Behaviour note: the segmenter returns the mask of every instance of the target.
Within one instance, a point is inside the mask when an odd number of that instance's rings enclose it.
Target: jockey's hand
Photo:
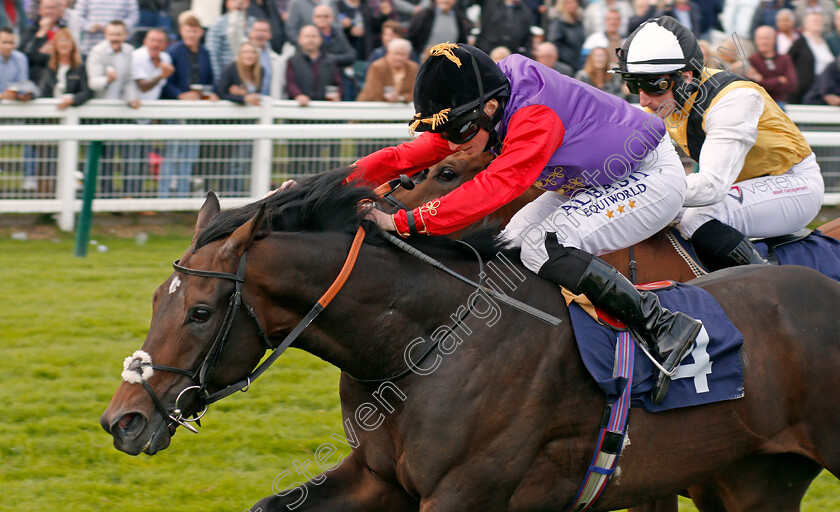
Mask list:
[[[374,207],[369,210],[365,218],[374,222],[382,229],[388,231],[396,231],[396,227],[393,215],[387,214]]]
[[[290,179],[283,183],[280,187],[265,194],[264,199],[276,193],[280,192],[297,185],[297,181]]]

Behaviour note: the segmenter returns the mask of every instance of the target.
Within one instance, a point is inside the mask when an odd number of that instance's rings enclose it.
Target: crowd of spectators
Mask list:
[[[59,97],[58,109],[79,105],[93,97],[121,100],[136,109],[149,100],[226,100],[245,105],[258,105],[263,98],[292,99],[305,106],[312,100],[410,102],[418,66],[429,47],[446,41],[474,44],[498,60],[511,53],[521,53],[564,74],[629,100],[634,99],[618,77],[608,72],[616,61],[615,48],[643,21],[666,14],[677,18],[700,38],[711,67],[727,67],[763,85],[777,102],[840,105],[840,0],[213,0],[26,0],[4,0],[0,12],[0,100],[25,101],[40,97]],[[198,146],[187,141],[168,141],[159,194],[184,194],[191,166],[168,163],[194,161]],[[140,162],[148,148],[113,144],[105,146],[105,155],[138,153]],[[135,192],[130,183],[123,183],[124,194]],[[106,177],[115,169],[102,168]]]

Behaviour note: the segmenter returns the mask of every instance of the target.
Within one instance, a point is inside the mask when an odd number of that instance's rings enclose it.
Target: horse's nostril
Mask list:
[[[140,414],[134,413],[128,413],[123,416],[113,425],[111,430],[112,434],[118,435],[122,437],[126,437],[141,432],[144,423],[144,419]]]

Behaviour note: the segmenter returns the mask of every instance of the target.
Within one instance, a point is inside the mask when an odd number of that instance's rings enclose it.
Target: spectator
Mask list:
[[[236,59],[225,67],[217,86],[221,98],[243,105],[259,106],[260,102],[260,90],[262,82],[263,70],[259,60],[259,56],[256,45],[250,42],[240,44],[240,50]]]
[[[217,100],[218,96],[213,91],[213,75],[211,61],[209,52],[201,42],[204,31],[197,17],[190,14],[179,19],[179,33],[181,40],[170,45],[165,53],[170,57],[173,69],[172,73],[166,80],[161,92],[161,99],[195,100],[208,99]]]
[[[357,93],[357,85],[354,78],[354,71],[352,67],[355,63],[356,57],[356,52],[348,42],[346,37],[335,21],[333,9],[325,5],[320,5],[313,10],[313,23],[319,29],[322,39],[322,52],[332,57],[340,69],[343,82],[342,91],[342,100],[353,100]]]
[[[12,27],[2,27],[0,31],[0,100],[28,100],[32,99],[36,91],[34,84],[29,79],[29,70],[27,58],[22,52],[15,50],[15,35]]]
[[[352,66],[356,59],[356,55],[354,49],[350,45],[345,36],[343,30],[339,29],[335,22],[335,16],[332,8],[326,5],[318,5],[313,11],[313,24],[319,30],[322,40],[322,49],[323,53],[332,57],[336,64],[340,67]]]
[[[482,7],[480,22],[481,32],[477,38],[475,46],[487,53],[496,47],[501,46],[508,47],[513,53],[529,54],[531,37],[530,29],[532,20],[532,13],[523,4],[516,0],[478,0]]]
[[[64,110],[71,106],[77,106],[83,104],[91,98],[92,94],[87,84],[87,77],[83,62],[76,43],[73,39],[72,34],[68,28],[62,28],[56,32],[51,43],[47,66],[42,71],[38,84],[39,96],[46,98],[61,98],[56,109]],[[37,174],[43,177],[50,177],[39,182],[35,180],[34,168],[25,165],[24,189],[37,189],[43,192],[52,193],[51,186],[54,182],[55,170],[56,146],[49,145],[34,148],[34,157],[41,162],[46,162],[46,169],[42,168]]]
[[[414,84],[419,66],[409,58],[413,47],[406,39],[394,39],[389,42],[386,55],[371,65],[364,87],[357,98],[358,101],[412,102]]]
[[[775,47],[775,30],[770,26],[765,25],[757,28],[754,37],[754,43],[757,51],[749,58],[749,62],[752,66],[747,71],[746,76],[760,84],[780,106],[784,109],[789,94],[797,90],[798,86],[796,74],[791,58],[787,55],[777,54]]]
[[[61,111],[71,106],[77,106],[83,104],[92,97],[92,93],[87,84],[87,75],[77,46],[69,29],[63,28],[57,31],[53,40],[47,66],[41,75],[38,86],[40,92],[39,96],[47,98],[62,98],[57,107]]]
[[[835,9],[833,0],[792,0],[797,20],[799,24],[804,26],[806,16],[811,13],[818,13],[822,15],[825,26],[830,26],[833,21],[833,16]]]
[[[751,46],[744,47],[744,45],[749,45],[751,41],[747,40],[743,41],[743,46],[739,38],[737,46],[734,38],[730,38],[723,40],[712,55],[713,55],[706,67],[716,67],[715,64],[719,64],[721,69],[725,69],[742,76],[746,76],[746,70],[748,66],[748,56],[751,52]]]
[[[777,30],[776,39],[776,48],[778,53],[783,54],[787,54],[792,45],[800,36],[796,29],[795,18],[793,11],[789,9],[782,9],[776,13],[776,26]]]
[[[607,11],[604,26],[604,32],[597,32],[590,35],[584,42],[581,51],[581,60],[584,60],[594,48],[606,48],[610,53],[609,59],[611,64],[617,64],[617,56],[614,50],[622,45],[622,38],[620,33],[621,15],[618,10],[612,9]]]
[[[305,26],[300,31],[298,38],[298,50],[290,59],[287,67],[286,85],[289,96],[302,106],[308,105],[311,100],[322,100],[339,101],[342,95],[342,82],[338,67],[330,55],[321,52],[321,33],[315,26]],[[291,163],[288,172],[294,175],[313,171],[313,163],[323,159],[322,149],[328,151],[330,158],[324,162],[323,169],[338,166],[339,144],[315,144],[305,141],[295,143],[289,143],[288,148],[289,159]]]
[[[381,39],[382,45],[372,51],[367,60],[366,67],[361,79],[364,80],[367,68],[375,61],[385,56],[388,43],[392,40],[398,38],[405,38],[405,29],[400,23],[394,20],[388,20],[383,23],[381,33]],[[412,62],[419,63],[419,59],[413,47],[410,56]]]
[[[835,11],[833,19],[833,31],[826,37],[826,41],[835,57],[840,56],[840,9]]]
[[[284,21],[278,9],[276,0],[252,0],[247,10],[247,14],[252,17],[266,21],[269,25],[269,33],[271,37],[271,49],[278,54],[283,53],[283,47],[287,39]]]
[[[627,0],[602,0],[598,2],[590,2],[584,12],[584,26],[587,37],[593,34],[606,32],[607,19],[608,12],[614,10],[618,12],[620,17],[618,31],[622,35],[627,34],[627,29],[630,18],[634,16],[634,10]]]
[[[139,16],[138,27],[155,27],[164,29],[168,34],[172,33],[173,28],[172,24],[172,20],[168,15],[170,0],[137,0],[139,11]]]
[[[326,5],[331,7],[335,5],[334,0],[290,0],[288,8],[286,22],[286,34],[290,41],[297,40],[299,31],[303,26],[312,24],[315,7],[319,5]]]
[[[5,28],[11,28],[14,34],[22,35],[26,29],[27,21],[23,0],[4,0],[2,8],[0,8],[0,29]]]
[[[132,52],[131,62],[132,68],[131,77],[137,88],[137,95],[139,100],[158,100],[168,79],[175,71],[170,55],[165,50],[168,38],[165,31],[154,27],[145,34],[143,45]],[[145,171],[151,146],[146,143],[135,143],[130,145],[126,175],[123,178],[123,192],[127,195],[132,196],[143,192],[143,184],[147,175]],[[148,121],[139,121],[140,124],[148,124]]]
[[[725,0],[721,18],[723,29],[727,36],[731,36],[734,33],[742,38],[746,38],[750,35],[750,30],[754,13],[759,5],[760,0]]]
[[[698,4],[692,1],[686,0],[674,0],[673,4],[656,15],[658,16],[667,15],[677,19],[680,23],[688,28],[694,33],[695,37],[700,37],[702,24],[701,19],[701,13]],[[745,37],[753,32],[748,32],[744,34]]]
[[[713,31],[717,31],[721,30],[720,17],[724,7],[725,0],[702,0],[698,2],[700,14],[700,33],[703,39],[710,39]]]
[[[224,68],[217,86],[221,98],[243,105],[260,106],[260,91],[264,71],[261,67],[257,46],[250,42],[244,42],[240,46],[236,59]],[[231,162],[228,168],[229,177],[225,189],[238,195],[245,191],[245,178],[252,159],[252,144],[245,142],[239,142],[231,146]]]
[[[574,77],[574,72],[572,67],[558,60],[559,53],[556,46],[550,42],[543,42],[535,47],[533,54],[534,60],[564,75]]]
[[[493,62],[497,63],[507,57],[511,55],[511,50],[504,46],[499,46],[491,50],[488,54]]]
[[[618,75],[608,72],[613,66],[609,61],[610,56],[608,50],[604,48],[595,48],[589,54],[582,69],[577,72],[575,78],[585,83],[601,90],[619,97],[625,96],[622,94],[623,82]]]
[[[821,75],[817,79],[806,95],[803,102],[809,104],[840,106],[840,59],[835,59],[832,63],[828,65]]]
[[[775,29],[776,21],[776,16],[781,9],[785,6],[786,0],[762,0],[756,9],[752,20],[750,33],[754,34],[756,29],[761,26],[770,26]]]
[[[627,29],[627,33],[632,33],[643,23],[648,20],[656,17],[658,6],[657,2],[650,0],[634,0],[633,4],[634,10],[634,15],[629,20]]]
[[[298,51],[290,58],[286,72],[286,87],[289,97],[294,99],[300,106],[307,106],[311,100],[327,100],[336,101],[341,97],[336,95],[337,90],[340,94],[341,78],[336,63],[330,55],[321,52],[322,40],[320,31],[315,26],[306,26],[301,29],[298,38]],[[331,88],[329,98],[327,94],[327,87]]]
[[[59,18],[63,21],[63,25],[70,29],[75,41],[80,42],[83,37],[83,33],[87,22],[83,17],[76,9],[72,7],[74,0],[59,0]]]
[[[558,16],[551,23],[549,28],[548,41],[554,44],[558,51],[559,61],[569,66],[575,71],[579,68],[581,50],[585,39],[585,32],[582,19],[582,11],[579,6],[578,0],[558,0]]]
[[[213,91],[213,76],[209,53],[201,42],[204,31],[197,17],[187,12],[179,18],[178,23],[181,41],[171,44],[167,50],[172,62],[174,70],[162,90],[161,97],[166,99],[195,101],[205,99],[215,101],[220,98]],[[193,166],[198,156],[200,145],[198,141],[188,140],[171,140],[166,143],[158,183],[158,198],[169,198],[171,193],[176,197],[188,197]],[[176,124],[176,120],[169,123]]]
[[[88,77],[88,82],[95,98],[119,99],[128,101],[135,100],[135,89],[132,83],[131,74],[131,56],[134,48],[126,42],[127,36],[126,25],[120,20],[113,20],[106,25],[104,32],[105,39],[92,48],[86,61],[86,69]]]
[[[225,0],[225,5],[227,9],[227,13],[218,18],[214,24],[208,29],[205,43],[210,55],[214,82],[218,82],[221,76],[222,71],[233,59],[238,54],[239,46],[247,40],[247,34],[256,18],[246,14],[249,4],[249,0]]]
[[[41,72],[46,66],[49,59],[49,55],[52,51],[52,41],[58,30],[67,25],[60,16],[60,7],[59,0],[42,0],[38,8],[38,13],[32,25],[28,27],[21,40],[20,49],[28,58],[30,73],[30,79],[37,83],[40,79]]]
[[[29,79],[29,73],[28,60],[22,52],[15,50],[15,37],[14,30],[10,27],[2,27],[0,31],[0,100],[15,101],[30,101],[37,92],[37,88]],[[31,145],[23,145],[23,170],[24,176],[23,191],[35,191],[38,186],[35,176],[36,172],[35,168],[37,159],[36,147]]]
[[[409,25],[414,17],[423,10],[434,6],[434,2],[431,0],[391,0],[396,14],[396,19],[405,26]]]
[[[266,19],[258,19],[253,24],[249,33],[250,40],[257,48],[263,72],[263,76],[260,91],[262,95],[282,100],[285,96],[285,72],[288,58],[275,52],[268,43],[272,40],[271,33],[271,24]]]
[[[792,60],[797,73],[798,86],[797,90],[789,96],[790,103],[799,104],[817,76],[835,59],[822,35],[824,28],[824,18],[822,13],[816,12],[806,14],[801,38],[794,42],[788,53]]]
[[[466,43],[472,25],[463,13],[455,5],[457,0],[435,0],[434,5],[419,11],[412,17],[407,33],[407,38],[412,44],[415,52],[419,55],[423,54],[424,49],[440,43],[449,42]]]
[[[86,68],[89,86],[95,98],[106,98],[127,101],[134,109],[140,105],[136,95],[136,87],[131,78],[131,58],[134,48],[126,42],[127,36],[126,28],[122,20],[113,20],[105,27],[104,34],[105,39],[92,48],[86,61]],[[99,182],[99,192],[106,197],[112,197],[114,189],[114,176],[117,169],[116,154],[118,150],[121,157],[119,162],[120,174],[125,175],[125,162],[129,153],[129,145],[124,142],[103,142]]]
[[[130,34],[138,24],[139,18],[138,0],[78,0],[74,7],[76,12],[86,21],[82,37],[81,52],[85,57],[95,45],[104,39],[104,29],[108,22],[117,19],[123,20]]]
[[[385,17],[378,11],[371,10],[368,4],[359,0],[337,0],[338,23],[342,28],[347,39],[356,52],[356,61],[365,61],[373,48],[373,32],[379,32]]]
[[[142,100],[154,100],[159,99],[168,79],[175,71],[171,57],[166,51],[168,36],[164,30],[155,28],[148,31],[145,36],[143,46],[133,51],[131,58],[131,77],[139,90],[138,97]]]

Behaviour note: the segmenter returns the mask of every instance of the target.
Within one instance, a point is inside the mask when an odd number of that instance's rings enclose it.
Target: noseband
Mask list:
[[[307,314],[277,347],[273,346],[255,312],[242,298],[242,289],[245,279],[246,258],[244,252],[241,256],[236,274],[187,268],[179,264],[179,260],[173,263],[173,267],[176,271],[189,275],[230,280],[235,281],[235,289],[229,300],[229,304],[222,324],[207,354],[201,364],[194,371],[152,363],[151,358],[147,353],[139,351],[125,360],[123,378],[128,382],[141,383],[151,397],[157,409],[164,418],[168,418],[173,422],[166,424],[167,428],[176,422],[195,434],[199,431],[188,422],[195,422],[200,426],[199,420],[206,412],[210,404],[214,403],[239,391],[247,391],[252,383],[288,348],[303,331],[325,308],[343,286],[353,268],[365,235],[364,229],[360,226],[353,241],[347,258],[339,274],[330,287],[314,305]],[[242,304],[256,325],[259,336],[267,350],[273,350],[272,354],[249,375],[238,382],[211,394],[207,391],[208,377],[219,360],[225,345],[236,314]],[[167,410],[148,382],[153,373],[147,368],[175,373],[186,376],[198,384],[185,387],[177,396],[172,409]],[[179,405],[179,401],[186,392],[196,388],[198,395],[199,407],[204,409],[199,413],[194,413],[191,418],[185,417]]]

